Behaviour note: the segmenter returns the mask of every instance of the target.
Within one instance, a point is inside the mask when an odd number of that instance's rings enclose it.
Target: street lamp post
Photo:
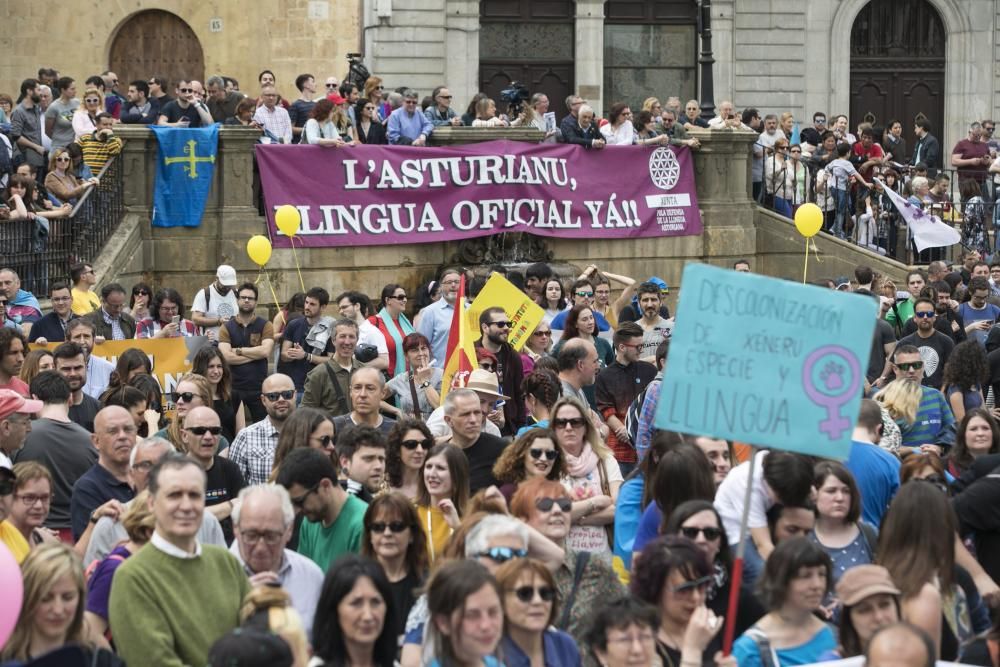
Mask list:
[[[713,65],[715,61],[712,53],[711,34],[711,0],[695,0],[699,2],[698,29],[701,42],[701,50],[699,55],[700,75],[700,91],[701,113],[702,118],[709,120],[715,116],[714,95]]]

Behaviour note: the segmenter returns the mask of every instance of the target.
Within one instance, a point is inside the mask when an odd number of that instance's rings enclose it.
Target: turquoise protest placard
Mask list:
[[[746,273],[739,273],[702,264],[689,264],[684,270],[679,302],[655,424],[658,428],[745,442],[761,447],[780,449],[846,460],[860,404],[876,319],[876,302],[872,298]]]

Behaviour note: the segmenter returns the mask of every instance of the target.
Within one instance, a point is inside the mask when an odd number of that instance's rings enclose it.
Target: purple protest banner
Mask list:
[[[275,247],[290,247],[290,239],[277,229],[273,213],[278,206],[294,205],[302,215],[296,243],[306,247],[383,245],[461,240],[506,231],[565,238],[628,238],[699,235],[703,228],[696,196],[691,155],[688,147],[608,147],[602,150],[587,150],[575,145],[493,141],[445,148],[361,145],[336,149],[301,145],[258,145],[256,149],[271,239]]]

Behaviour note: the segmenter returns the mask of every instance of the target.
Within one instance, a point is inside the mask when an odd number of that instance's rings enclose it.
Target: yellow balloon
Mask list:
[[[807,203],[800,206],[795,213],[794,222],[796,228],[801,235],[807,238],[813,237],[821,230],[823,222],[823,214],[821,209],[814,203]]]
[[[278,208],[275,214],[275,221],[278,228],[283,234],[289,237],[294,237],[299,229],[301,218],[300,214],[297,208],[291,205],[283,205]]]
[[[251,260],[262,267],[269,261],[272,253],[272,247],[268,238],[261,235],[255,235],[248,240],[247,245],[247,253]]]

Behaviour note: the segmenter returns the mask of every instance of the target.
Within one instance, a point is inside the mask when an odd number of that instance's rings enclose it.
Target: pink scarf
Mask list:
[[[599,460],[597,456],[592,449],[590,444],[586,442],[579,456],[574,456],[563,450],[563,456],[567,473],[572,477],[577,478],[582,478],[594,471],[598,464]]]

